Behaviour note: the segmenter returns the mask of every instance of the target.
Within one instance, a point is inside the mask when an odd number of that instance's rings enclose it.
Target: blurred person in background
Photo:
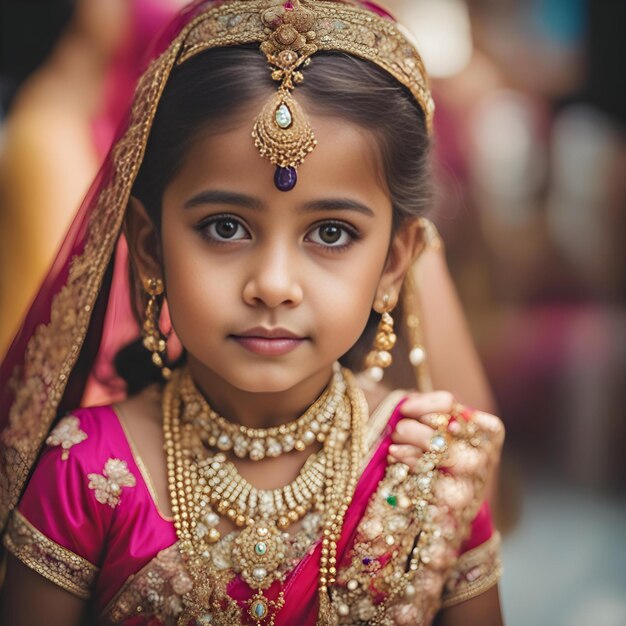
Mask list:
[[[504,543],[508,566],[503,582],[508,619],[517,624],[580,626],[596,623],[618,626],[626,623],[626,607],[621,583],[626,577],[624,477],[626,468],[626,86],[620,64],[626,56],[626,4],[620,0],[415,0],[391,3],[416,31],[418,42],[431,43],[438,110],[440,187],[437,223],[446,237],[448,258],[508,431],[500,501],[501,525],[511,530]]]
[[[0,149],[0,354],[4,354],[23,314],[45,274],[85,194],[113,140],[117,128],[126,113],[134,88],[153,38],[183,3],[179,0],[77,0],[70,22],[47,59],[26,81],[12,100],[8,117],[3,122],[3,140]],[[11,12],[22,16],[27,8],[32,21],[38,20],[38,3],[7,3],[3,28],[20,29]],[[49,5],[41,11],[42,15],[52,15]],[[59,15],[69,10],[58,3]]]

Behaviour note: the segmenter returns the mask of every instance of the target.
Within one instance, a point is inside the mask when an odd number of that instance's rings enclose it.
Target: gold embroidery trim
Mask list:
[[[492,537],[482,544],[462,555],[459,559],[444,589],[442,607],[447,608],[478,596],[497,584],[502,574],[502,566],[500,558],[500,550],[501,538],[499,533],[495,532]]]
[[[85,559],[49,539],[28,522],[25,517],[16,510],[12,514],[4,541],[4,547],[24,564],[51,582],[83,599],[88,599],[91,594],[91,589],[99,571],[97,567]]]
[[[310,33],[314,36],[313,41],[318,51],[342,51],[376,64],[409,89],[424,113],[428,128],[431,129],[435,106],[432,98],[424,65],[420,56],[405,29],[391,20],[385,19],[362,7],[336,2],[302,0],[302,6],[314,11],[315,21]],[[250,43],[260,43],[268,40],[267,28],[262,19],[263,10],[269,8],[267,0],[250,0],[246,2],[230,2],[214,7],[191,22],[189,34],[184,43],[177,64],[181,64],[190,58],[208,49]]]

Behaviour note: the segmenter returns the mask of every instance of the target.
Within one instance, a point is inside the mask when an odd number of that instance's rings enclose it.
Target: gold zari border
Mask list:
[[[49,539],[29,523],[25,517],[15,510],[12,515],[4,540],[4,547],[24,564],[51,582],[83,599],[88,599],[91,594],[91,589],[99,570],[96,566],[83,558]]]
[[[301,0],[302,5],[315,13],[315,22],[312,30],[315,36],[312,40],[318,51],[341,51],[376,64],[409,89],[423,110],[428,128],[431,130],[435,107],[431,94],[424,64],[408,34],[399,24],[379,16],[363,7],[335,1],[315,0]],[[220,5],[201,15],[193,22],[177,63],[181,63],[202,52],[212,48],[265,42],[268,37],[267,28],[262,19],[263,10],[268,8],[268,0],[249,0],[245,2],[231,2]]]
[[[443,608],[450,607],[480,595],[497,584],[502,574],[502,566],[500,558],[500,550],[501,538],[499,532],[494,532],[493,536],[482,544],[464,554],[460,557],[443,595]]]

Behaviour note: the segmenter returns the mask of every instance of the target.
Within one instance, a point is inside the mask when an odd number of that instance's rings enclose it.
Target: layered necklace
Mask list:
[[[321,516],[322,542],[319,576],[320,624],[330,621],[331,610],[328,588],[334,583],[336,574],[336,551],[345,515],[353,495],[363,454],[363,425],[367,415],[365,399],[350,373],[336,365],[330,385],[305,414],[290,424],[268,429],[251,429],[231,423],[213,411],[195,386],[187,369],[177,370],[165,389],[163,397],[164,430],[170,493],[180,550],[194,581],[194,588],[186,597],[187,616],[201,623],[216,623],[219,612],[225,623],[254,623],[264,626],[273,626],[276,616],[284,604],[282,585],[287,573],[288,535],[283,531],[308,514],[315,512]],[[260,459],[252,450],[262,451],[264,456],[275,456],[273,446],[282,454],[296,448],[295,442],[301,442],[303,449],[315,440],[323,443],[322,449],[310,455],[295,480],[281,488],[270,490],[257,489],[244,479],[224,452],[231,450],[237,455]],[[226,517],[242,529],[232,543],[231,558],[233,569],[252,589],[252,596],[236,614],[225,618],[224,601],[228,602],[226,586],[218,584],[210,556],[210,547],[221,538],[217,527],[221,517]],[[279,594],[272,600],[265,593],[278,580],[281,584]]]
[[[183,377],[182,388],[182,397],[185,408],[185,417],[198,426],[205,442],[211,447],[226,452],[231,450],[240,458],[248,457],[255,462],[266,457],[275,457],[293,450],[301,451],[316,442],[323,442],[330,429],[332,420],[345,393],[345,384],[339,363],[333,365],[333,377],[331,383],[305,413],[295,421],[275,427],[265,429],[249,428],[229,421],[212,409],[197,388],[188,374]]]

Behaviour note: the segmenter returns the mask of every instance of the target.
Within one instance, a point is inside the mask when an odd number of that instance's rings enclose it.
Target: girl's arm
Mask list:
[[[503,619],[499,599],[498,586],[496,585],[480,595],[442,610],[438,615],[433,626],[503,626]]]
[[[40,626],[44,624],[48,626],[77,626],[81,623],[85,608],[85,601],[47,580],[9,554],[8,558],[6,575],[0,603],[0,623],[4,626]]]

